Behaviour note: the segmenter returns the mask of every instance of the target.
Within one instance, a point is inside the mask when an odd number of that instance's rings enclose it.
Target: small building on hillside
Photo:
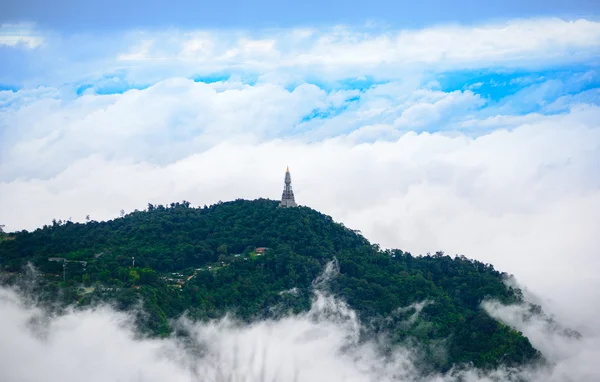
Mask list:
[[[257,247],[255,251],[257,255],[262,255],[266,253],[269,249],[270,248],[264,247]]]

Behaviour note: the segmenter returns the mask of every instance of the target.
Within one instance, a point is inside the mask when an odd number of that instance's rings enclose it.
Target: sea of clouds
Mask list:
[[[528,296],[559,322],[582,333],[582,339],[564,338],[533,319],[523,320],[519,307],[484,306],[493,316],[523,331],[556,367],[542,371],[525,370],[539,380],[597,380],[593,365],[600,333],[600,234],[600,100],[598,67],[600,23],[591,20],[531,19],[470,25],[442,25],[413,30],[337,27],[258,31],[174,30],[68,35],[40,30],[29,24],[0,25],[0,47],[5,56],[0,65],[0,82],[11,86],[0,92],[0,222],[9,231],[37,228],[55,219],[105,220],[147,205],[187,200],[196,206],[239,198],[280,197],[286,165],[290,165],[297,202],[327,214],[385,248],[400,248],[416,255],[439,250],[478,259],[516,276]],[[181,346],[174,340],[134,340],[126,317],[107,308],[67,314],[47,321],[46,331],[31,331],[26,324],[41,313],[12,291],[2,290],[1,353],[10,366],[1,371],[19,373],[6,380],[34,380],[38,374],[54,380],[78,365],[100,380],[160,379],[162,370],[173,378],[190,378],[188,361],[165,356],[165,349]],[[210,330],[240,339],[241,354],[253,354],[256,336],[271,340],[269,347],[296,345],[295,338],[322,326],[338,340],[328,340],[326,335],[309,336],[298,357],[326,348],[329,353],[311,361],[324,380],[343,380],[343,369],[353,377],[377,380],[373,367],[392,379],[389,368],[404,370],[406,380],[415,379],[408,349],[392,360],[382,360],[365,344],[352,344],[351,329],[335,320],[313,318],[313,314],[247,326],[228,323],[192,324],[200,332]],[[348,348],[366,357],[361,359],[335,350]],[[493,378],[470,372],[469,379]],[[317,376],[300,374],[304,380],[319,380]],[[269,363],[270,373],[282,373]]]

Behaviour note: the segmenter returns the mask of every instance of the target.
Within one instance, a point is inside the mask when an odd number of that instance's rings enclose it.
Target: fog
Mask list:
[[[361,340],[360,332],[362,325],[355,312],[342,301],[326,293],[326,283],[338,273],[337,262],[331,262],[313,284],[314,294],[311,310],[299,315],[242,324],[228,317],[210,322],[192,322],[184,316],[172,323],[175,327],[186,332],[189,336],[154,339],[141,336],[135,329],[132,315],[103,306],[81,310],[70,308],[60,314],[50,314],[36,304],[34,296],[28,296],[23,289],[0,288],[0,344],[0,380],[34,382],[51,380],[70,381],[133,381],[137,382],[168,381],[382,381],[454,382],[503,381],[599,381],[600,371],[594,361],[600,357],[600,342],[598,337],[569,335],[556,323],[550,324],[544,317],[528,314],[525,306],[505,306],[493,301],[486,301],[481,305],[491,316],[523,332],[548,361],[544,366],[526,365],[519,369],[502,368],[485,372],[469,367],[443,374],[422,375],[415,364],[419,357],[419,349],[404,345],[384,354],[380,345],[385,344],[385,337]],[[407,319],[414,320],[424,305],[431,302],[422,302],[413,306],[415,312]]]

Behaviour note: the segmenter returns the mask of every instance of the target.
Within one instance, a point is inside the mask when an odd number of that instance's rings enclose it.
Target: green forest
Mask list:
[[[340,273],[327,283],[327,291],[344,301],[355,310],[365,326],[364,338],[383,333],[394,343],[418,342],[423,350],[424,364],[436,371],[447,371],[453,366],[471,364],[481,368],[491,368],[503,364],[511,366],[540,359],[540,354],[521,333],[492,319],[479,305],[485,299],[494,299],[506,303],[522,302],[522,291],[505,286],[504,275],[492,266],[460,256],[451,257],[441,252],[417,257],[398,249],[384,250],[366,240],[361,234],[310,208],[278,208],[278,202],[265,199],[239,200],[194,209],[187,201],[166,206],[149,204],[146,210],[129,213],[110,221],[78,223],[57,221],[31,232],[24,231],[0,234],[0,267],[3,283],[18,284],[31,264],[37,273],[34,290],[40,301],[83,307],[110,301],[117,309],[128,310],[144,306],[137,319],[141,333],[153,336],[174,335],[168,321],[185,313],[198,320],[218,319],[228,312],[243,322],[308,311],[313,297],[313,282],[323,271],[327,263],[336,258]],[[426,301],[416,320],[406,320],[415,309],[398,309]],[[436,351],[442,345],[445,352]]]

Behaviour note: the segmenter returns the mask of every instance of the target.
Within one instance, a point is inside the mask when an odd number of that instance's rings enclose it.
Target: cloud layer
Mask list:
[[[19,47],[23,47],[28,49],[32,49],[40,46],[43,42],[43,37],[35,33],[31,24],[0,24],[0,46]]]
[[[541,19],[537,20],[521,20],[470,27],[454,25],[434,27],[418,30],[385,31],[368,28],[359,31],[344,27],[321,30],[312,28],[274,31],[265,36],[247,36],[241,33],[221,33],[217,31],[197,31],[162,34],[144,33],[137,36],[139,43],[116,57],[120,61],[169,61],[192,62],[200,66],[241,69],[261,72],[294,68],[309,68],[313,71],[342,72],[348,69],[364,71],[376,68],[392,68],[415,65],[431,65],[447,69],[457,66],[462,68],[495,66],[499,64],[513,66],[547,65],[562,62],[584,62],[597,54],[600,47],[600,24],[587,20],[565,21],[558,19]]]
[[[8,50],[5,64],[11,70],[1,77],[0,81],[17,87],[45,84],[54,85],[84,81],[89,84],[118,79],[124,83],[120,86],[148,85],[173,76],[198,77],[228,75],[232,73],[259,81],[298,84],[307,79],[329,82],[364,76],[387,80],[418,76],[425,71],[471,70],[516,68],[533,70],[571,64],[586,65],[598,58],[600,51],[600,23],[587,19],[565,20],[554,18],[542,18],[477,24],[473,26],[449,24],[417,29],[392,29],[374,24],[359,28],[346,26],[296,28],[261,30],[178,29],[158,30],[137,30],[126,32],[109,32],[97,35],[83,34],[70,35],[38,30],[29,25],[26,29],[7,24],[0,27],[0,45],[34,47],[43,46],[24,55]]]

